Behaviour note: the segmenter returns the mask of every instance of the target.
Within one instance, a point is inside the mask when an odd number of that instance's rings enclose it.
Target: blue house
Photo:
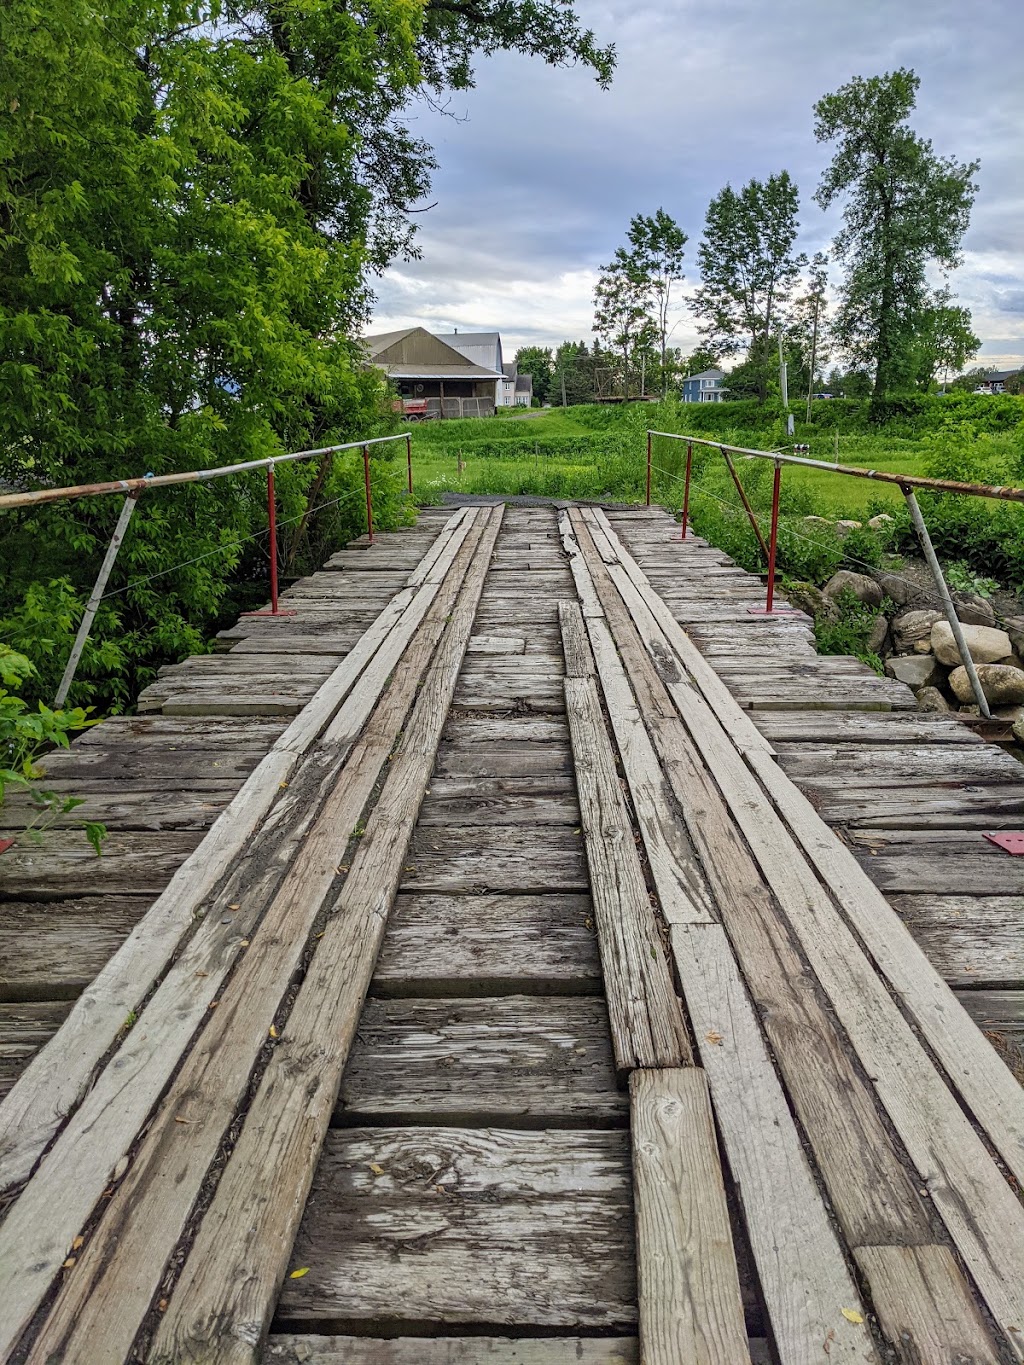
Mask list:
[[[710,369],[684,379],[682,383],[682,401],[696,403],[721,402],[728,389],[723,387],[724,373],[721,369]]]

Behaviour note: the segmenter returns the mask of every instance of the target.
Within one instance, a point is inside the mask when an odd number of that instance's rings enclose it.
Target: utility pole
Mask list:
[[[788,387],[788,377],[787,364],[784,358],[782,336],[781,331],[778,338],[779,362],[779,375],[783,406],[786,413],[787,423],[787,432],[791,437],[794,433],[794,422],[793,417],[789,410]]]
[[[560,371],[561,390],[562,400],[562,407],[567,408],[565,381],[564,366]]]
[[[812,330],[812,345],[807,402],[806,420],[810,425],[811,417],[814,382],[816,367],[816,358],[818,331],[818,323],[820,300],[820,294],[814,293],[814,306]]]

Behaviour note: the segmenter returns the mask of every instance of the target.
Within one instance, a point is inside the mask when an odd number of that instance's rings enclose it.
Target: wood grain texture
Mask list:
[[[272,877],[264,887],[273,897],[264,919],[255,926],[244,917],[261,909],[258,895],[240,902],[238,912],[209,914],[148,1004],[142,1024],[130,1034],[47,1155],[0,1230],[0,1274],[12,1312],[4,1326],[13,1333],[20,1330],[19,1319],[55,1275],[121,1154],[127,1152],[198,1026],[207,1024],[166,1100],[160,1120],[152,1122],[126,1180],[106,1206],[105,1216],[33,1345],[33,1359],[54,1348],[75,1352],[76,1333],[83,1333],[99,1350],[101,1342],[130,1345],[202,1180],[233,1113],[318,910],[333,883],[350,834],[387,758],[448,611],[443,594],[420,629],[418,662],[397,673],[380,708],[384,714],[352,751],[352,739],[359,725],[349,709],[368,714],[390,671],[377,657],[327,727],[325,745],[339,729],[339,750],[328,749],[328,767],[352,754],[346,781],[333,788],[324,807],[297,799],[299,790],[286,793],[294,818],[279,831],[283,844],[304,842],[279,887]],[[176,1162],[177,1178],[171,1186],[160,1178],[168,1160]],[[240,963],[223,995],[220,985],[236,960]],[[243,935],[255,929],[253,949],[244,952]],[[136,1217],[148,1202],[157,1209],[152,1218]],[[461,575],[453,568],[448,587],[454,595]],[[107,1255],[110,1244],[119,1247],[120,1258]]]
[[[628,1329],[637,1320],[628,1139],[626,1132],[525,1132],[418,1127],[330,1132],[290,1265],[310,1266],[309,1275],[284,1282],[277,1321],[308,1330],[322,1323],[435,1323],[530,1324],[535,1327]]]
[[[949,1249],[943,1246],[857,1248],[853,1255],[868,1285],[874,1307],[886,1336],[895,1346],[899,1359],[909,1365],[997,1365],[1003,1355],[993,1342],[971,1298]]]
[[[674,989],[639,861],[628,811],[616,777],[613,751],[605,728],[595,681],[569,678],[565,682],[566,701],[572,738],[581,813],[617,1065],[621,1072],[640,1066],[668,1067],[689,1063],[691,1055],[683,1017]]]
[[[143,839],[111,835],[103,860],[84,861],[81,838],[61,857],[63,834],[51,836],[44,859],[9,851],[0,870],[0,889],[10,895],[45,898],[121,890],[157,896],[153,906],[82,995],[55,1039],[39,1054],[0,1107],[0,1190],[9,1190],[25,1180],[53,1134],[78,1103],[95,1067],[113,1044],[125,1022],[166,969],[181,940],[191,929],[194,914],[220,883],[244,849],[255,827],[266,817],[300,761],[342,705],[358,679],[389,637],[410,625],[435,595],[435,585],[424,582],[422,599],[407,590],[392,601],[301,713],[281,734],[203,839],[191,834],[149,834]],[[430,570],[440,582],[470,530],[459,515],[438,539],[443,545]]]
[[[191,1352],[211,1361],[238,1358],[240,1341],[249,1360],[265,1338],[313,1173],[313,1162],[323,1142],[423,796],[452,699],[502,515],[500,506],[486,516],[480,541],[365,830],[279,1042],[273,1051],[224,1174],[203,1220],[166,1314],[158,1324],[151,1360],[176,1361]],[[239,1256],[248,1268],[243,1283],[233,1271]]]
[[[606,1006],[601,999],[532,998],[518,995],[467,1000],[367,1000],[342,1082],[334,1123],[408,1123],[548,1127],[596,1126],[625,1119],[627,1099],[616,1089]]]
[[[600,992],[601,971],[590,895],[570,894],[544,896],[519,895],[455,896],[402,894],[397,899],[374,974],[373,990],[376,995],[403,996],[525,993]]]
[[[821,1359],[862,1362],[878,1360],[866,1326],[844,1317],[843,1308],[863,1316],[865,1311],[814,1179],[779,1080],[772,1065],[723,928],[719,925],[691,925],[672,928],[673,951],[731,1172],[742,1193],[744,1216],[780,1358],[789,1365],[820,1365]]]
[[[934,967],[951,986],[973,988],[1024,983],[1024,897],[975,895],[971,896],[904,895],[892,897],[892,904]]]
[[[684,1071],[634,1071],[629,1079],[636,1225],[641,1352],[645,1365],[678,1365],[682,1360],[697,1365],[732,1365],[743,1360],[747,1349],[746,1328],[707,1082],[704,1072],[695,1068]]]
[[[542,1339],[465,1337],[425,1339],[374,1340],[361,1337],[329,1337],[303,1333],[271,1336],[265,1356],[267,1365],[639,1365],[638,1342],[635,1337],[600,1338],[568,1337]]]
[[[54,902],[6,902],[0,922],[0,1000],[73,999],[92,980],[150,907],[149,897],[109,896]]]

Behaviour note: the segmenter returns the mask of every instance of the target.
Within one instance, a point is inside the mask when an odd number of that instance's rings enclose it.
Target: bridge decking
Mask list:
[[[991,1361],[1024,1358],[1024,1221],[1012,1181],[1024,1172],[1023,1094],[955,1001],[992,1032],[1011,1063],[1024,1032],[1024,868],[980,836],[1022,823],[1020,765],[949,718],[917,715],[909,690],[848,660],[817,657],[805,618],[751,616],[761,585],[662,513],[505,508],[422,514],[418,527],[346,549],[283,596],[293,618],[247,618],[222,636],[226,651],[165,670],[130,719],[106,721],[52,761],[50,773],[113,831],[100,861],[70,830],[0,858],[0,1085],[22,1078],[0,1110],[0,1184],[11,1205],[0,1228],[0,1359],[313,1361],[610,1365],[644,1361]],[[15,801],[1,815],[13,828],[25,810]]]

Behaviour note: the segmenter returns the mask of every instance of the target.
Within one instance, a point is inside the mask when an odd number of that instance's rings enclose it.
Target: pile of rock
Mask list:
[[[842,570],[834,575],[819,593],[813,589],[796,594],[797,604],[816,615],[837,616],[840,595],[849,594],[876,614],[867,648],[884,659],[886,674],[912,687],[921,709],[928,711],[962,710],[976,713],[978,709],[970,680],[948,620],[939,608],[912,605],[914,595],[920,597],[920,588],[908,595],[907,579],[885,572],[869,575]],[[957,594],[955,604],[965,641],[993,715],[1017,724],[1024,739],[1024,619],[1016,618],[998,625],[990,601],[972,594]],[[882,602],[894,603],[886,617]]]

